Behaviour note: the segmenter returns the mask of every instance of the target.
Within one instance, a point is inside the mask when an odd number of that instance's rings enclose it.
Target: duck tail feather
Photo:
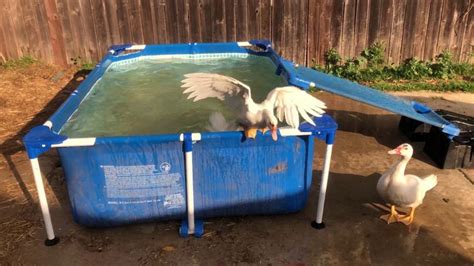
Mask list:
[[[434,188],[437,184],[437,176],[433,174],[432,174],[428,176],[424,178],[423,177],[423,182],[425,190],[428,191]]]

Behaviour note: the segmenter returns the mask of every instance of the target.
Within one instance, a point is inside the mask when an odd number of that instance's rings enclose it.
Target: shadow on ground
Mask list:
[[[420,264],[459,265],[473,262],[469,257],[457,252],[450,244],[443,241],[442,228],[434,227],[428,222],[423,224],[424,219],[430,219],[426,209],[420,208],[416,222],[408,227],[400,223],[388,225],[378,217],[389,212],[389,208],[384,204],[376,192],[376,185],[381,173],[375,173],[365,176],[332,172],[330,176],[325,211],[326,232],[315,231],[312,236],[316,238],[322,234],[329,234],[328,241],[333,243],[322,243],[325,247],[329,246],[331,255],[337,257],[336,262],[354,263],[358,261],[363,264],[369,263],[386,265],[405,264],[409,265]],[[318,190],[317,186],[313,186],[308,209],[315,210]],[[313,177],[317,178],[321,176],[321,171],[313,171]]]
[[[18,170],[12,157],[14,155],[20,151],[24,151],[25,149],[22,142],[22,139],[29,130],[35,126],[43,124],[59,107],[79,85],[81,82],[87,75],[91,71],[87,70],[81,70],[76,72],[71,80],[45,105],[43,109],[36,114],[29,122],[12,136],[0,144],[0,150],[10,170],[16,181],[24,196],[31,205],[34,202],[31,195],[26,186],[19,171]],[[44,172],[48,173],[51,168],[47,166]],[[57,162],[53,165],[59,166]],[[51,157],[51,152],[47,154]],[[43,162],[48,160],[40,160]]]
[[[425,141],[411,141],[405,135],[401,134],[398,128],[401,116],[352,100],[339,96],[323,92],[316,95],[326,102],[329,108],[327,112],[335,119],[339,126],[338,130],[343,131],[357,133],[374,138],[380,144],[386,147],[387,151],[396,147],[402,143],[411,143],[416,152],[413,157],[433,166],[438,167],[422,150],[425,144]],[[434,110],[439,109],[452,110],[455,112],[466,115],[474,112],[474,104],[462,101],[457,102],[452,100],[447,100],[442,97],[423,97],[403,96],[410,100],[415,100],[428,105]],[[429,128],[428,124],[425,128]],[[451,94],[450,97],[455,97]]]

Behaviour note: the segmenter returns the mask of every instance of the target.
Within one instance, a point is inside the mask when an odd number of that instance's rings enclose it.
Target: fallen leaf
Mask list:
[[[166,246],[162,248],[163,251],[170,252],[174,251],[176,248],[172,246]]]
[[[213,236],[216,232],[215,231],[211,231],[206,233],[202,236],[205,238]]]

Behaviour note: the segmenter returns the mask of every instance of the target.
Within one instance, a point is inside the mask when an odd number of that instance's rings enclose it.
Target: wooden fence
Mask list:
[[[384,41],[386,48],[386,54],[390,61],[396,63],[405,58],[416,56],[423,59],[430,59],[444,49],[450,49],[457,59],[472,62],[474,41],[474,0],[259,0],[3,0],[0,9],[0,60],[19,58],[25,55],[30,55],[51,63],[62,64],[72,63],[71,59],[80,57],[82,61],[98,61],[111,44],[126,43],[163,43],[239,41],[253,39],[270,39],[276,48],[283,56],[303,64],[311,64],[312,58],[321,63],[325,51],[334,46],[344,57],[352,57],[375,41]]]

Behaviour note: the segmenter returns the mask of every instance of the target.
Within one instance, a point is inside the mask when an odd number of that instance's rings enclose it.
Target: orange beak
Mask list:
[[[388,151],[388,154],[395,155],[401,155],[400,151],[401,149],[401,147],[398,147],[392,150]]]
[[[271,135],[273,140],[276,141],[277,141],[278,137],[277,132],[277,126],[271,126]]]

